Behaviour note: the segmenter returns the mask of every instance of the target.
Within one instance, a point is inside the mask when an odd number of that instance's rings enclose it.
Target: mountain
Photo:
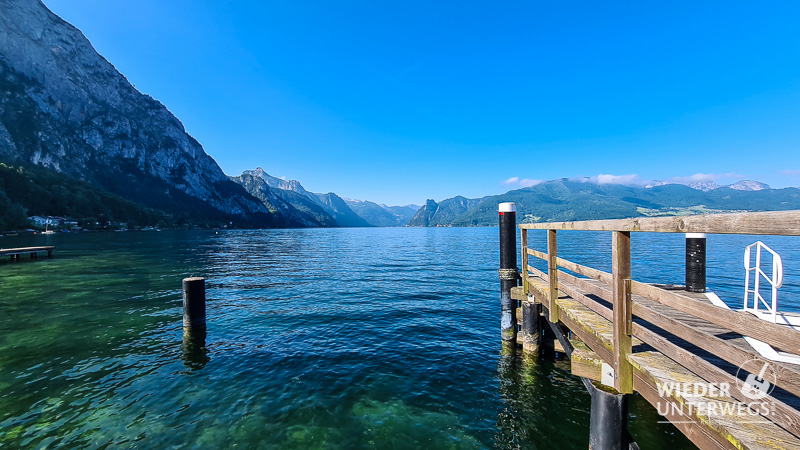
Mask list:
[[[338,225],[335,219],[320,205],[304,194],[291,190],[273,187],[274,183],[270,183],[269,176],[260,168],[254,171],[245,171],[239,176],[230,178],[235,182],[241,185],[252,195],[261,201],[269,210],[274,211],[292,222],[305,227],[334,227]],[[302,186],[296,183],[303,192]]]
[[[344,199],[333,193],[321,194],[309,192],[297,180],[285,180],[269,175],[260,167],[253,170],[246,170],[238,177],[231,177],[231,180],[241,185],[251,194],[262,200],[268,208],[272,205],[280,205],[279,211],[289,218],[295,218],[301,222],[303,226],[330,226],[353,227],[365,227],[370,225],[367,221],[352,210]]]
[[[380,205],[372,202],[348,199],[345,200],[350,208],[372,226],[386,227],[403,226],[410,220],[420,207],[414,205],[400,206],[394,206]]]
[[[472,200],[457,197],[437,203],[430,199],[410,222],[408,226],[484,226],[497,224],[497,207],[500,202],[515,202],[517,206],[517,219],[521,223],[607,219],[664,215],[695,214],[709,212],[782,210],[800,209],[800,189],[795,188],[748,190],[735,189],[731,187],[719,187],[713,190],[703,191],[678,184],[666,184],[648,187],[601,184],[561,179],[542,183],[532,187],[510,191],[504,194]],[[441,209],[447,209],[447,213],[441,213]],[[474,205],[464,210],[470,204]]]
[[[248,226],[296,226],[288,217],[268,208],[239,185],[231,181],[197,141],[188,134],[181,123],[163,104],[135,89],[127,79],[96,51],[80,31],[51,12],[38,0],[0,0],[0,147],[0,159],[12,164],[46,167],[132,201],[152,208],[199,217],[233,221]]]
[[[662,181],[656,180],[646,184],[644,187],[649,189],[649,188],[671,184],[679,184],[687,186],[694,189],[706,192],[722,188],[728,188],[736,190],[749,191],[755,191],[767,189],[770,189],[770,186],[761,182],[750,180],[742,180],[730,185],[720,185],[715,182],[710,180],[706,181],[698,181],[682,183],[667,181]]]
[[[432,200],[427,200],[426,204],[421,208],[417,212],[409,221],[407,225],[416,227],[425,226],[453,225],[455,220],[462,215],[481,204],[484,199],[468,199],[462,196],[458,196],[453,198],[444,200],[438,203]]]
[[[748,191],[757,191],[766,189],[770,189],[769,185],[757,181],[749,180],[742,180],[733,184],[727,187],[735,190]]]

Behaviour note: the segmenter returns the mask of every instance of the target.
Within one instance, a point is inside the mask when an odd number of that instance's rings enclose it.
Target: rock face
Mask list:
[[[292,226],[228,178],[197,141],[187,134],[181,122],[159,102],[139,92],[111,64],[98,54],[80,31],[51,12],[38,0],[0,0],[0,142],[0,158],[20,163],[41,165],[89,182],[130,200],[172,212],[182,211],[208,217],[237,218],[255,226]]]
[[[438,203],[431,199],[427,200],[426,205],[419,209],[407,224],[409,226],[421,227],[432,226],[451,225],[454,219],[480,204],[483,199],[468,199],[462,196],[456,197],[444,200]]]
[[[756,181],[750,180],[742,180],[728,186],[730,188],[735,190],[748,191],[759,191],[761,190],[770,189],[770,186],[764,183]]]
[[[320,194],[309,192],[296,180],[285,180],[269,175],[260,167],[254,170],[247,170],[237,177],[230,177],[233,181],[244,186],[247,191],[262,200],[267,207],[283,208],[281,212],[288,219],[292,220],[296,219],[301,221],[302,226],[322,226],[365,227],[371,225],[351,209],[344,200],[334,193]]]

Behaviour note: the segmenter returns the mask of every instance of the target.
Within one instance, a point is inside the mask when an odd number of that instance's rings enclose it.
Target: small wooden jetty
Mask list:
[[[52,257],[52,254],[55,248],[54,246],[40,246],[36,247],[11,248],[7,249],[0,249],[0,256],[10,256],[11,260],[20,260],[20,255],[29,254],[31,259],[39,258],[38,257],[39,252],[47,252],[47,257]]]
[[[513,323],[502,320],[503,339],[521,345],[524,351],[537,352],[548,334],[558,340],[555,346],[570,357],[572,374],[582,377],[592,396],[590,449],[636,448],[627,430],[627,396],[636,392],[653,405],[664,420],[668,420],[701,449],[800,449],[800,365],[775,362],[762,357],[744,340],[745,335],[769,344],[776,350],[800,356],[800,331],[757,318],[753,314],[712,305],[705,292],[705,235],[702,234],[702,288],[689,293],[685,288],[644,283],[632,280],[630,234],[640,232],[687,233],[687,253],[690,233],[704,233],[800,236],[800,211],[773,212],[530,224],[520,224],[522,271],[508,294],[513,302]],[[561,258],[558,254],[558,230],[606,231],[612,234],[612,273],[608,273]],[[515,207],[501,205],[501,281],[509,281],[508,251],[503,249],[509,220],[515,221]],[[528,232],[547,232],[547,249],[528,248]],[[548,264],[545,272],[532,267],[530,258],[540,258]],[[500,301],[507,302],[504,292]]]

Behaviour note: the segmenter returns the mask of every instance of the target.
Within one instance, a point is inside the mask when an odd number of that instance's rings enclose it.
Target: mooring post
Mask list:
[[[591,398],[590,421],[590,437],[589,450],[628,450],[630,443],[630,435],[627,429],[627,396],[619,393],[605,386],[598,386],[593,383],[588,383]]]
[[[535,353],[539,352],[541,334],[540,323],[541,304],[535,302],[533,298],[529,296],[527,301],[522,301],[523,317],[522,329],[523,345],[523,350],[527,352]]]
[[[511,298],[511,288],[516,286],[519,275],[517,271],[516,234],[516,207],[514,202],[499,203],[500,268],[499,273],[501,284],[501,336],[503,341],[516,341],[517,329],[516,316],[516,301]]]
[[[196,330],[205,329],[206,325],[205,290],[205,279],[201,277],[184,278],[182,283],[183,291],[183,326],[184,330]]]
[[[686,290],[690,292],[702,293],[706,292],[706,233],[686,233],[686,245],[685,280]]]

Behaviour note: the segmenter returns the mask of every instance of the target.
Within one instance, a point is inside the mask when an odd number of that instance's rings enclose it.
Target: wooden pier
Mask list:
[[[779,351],[800,355],[800,331],[762,320],[752,314],[712,305],[705,294],[686,291],[680,287],[642,283],[632,279],[630,239],[635,232],[704,233],[800,236],[800,211],[774,212],[531,224],[520,224],[522,247],[521,286],[511,288],[511,296],[517,303],[514,340],[528,351],[538,351],[544,330],[552,330],[570,361],[573,374],[582,377],[590,391],[592,386],[619,398],[636,391],[701,449],[800,449],[800,365],[769,361],[758,354],[742,337],[747,336],[767,343]],[[605,272],[558,257],[557,232],[562,230],[606,231],[612,233],[612,273]],[[547,250],[528,249],[528,233],[533,230],[547,232]],[[750,391],[744,381],[768,381],[769,393]],[[546,273],[528,264],[531,257],[547,261]],[[624,436],[616,445],[602,444],[602,448],[629,448]],[[768,362],[770,373],[756,379],[764,362]],[[595,427],[595,394],[592,398],[592,434]],[[626,421],[626,402],[622,402],[623,425]]]
[[[20,256],[26,254],[30,254],[30,258],[33,259],[38,258],[38,254],[41,252],[47,252],[47,257],[52,257],[52,254],[55,248],[54,246],[39,246],[37,247],[11,248],[9,249],[0,249],[0,257],[5,256],[10,256],[11,260],[20,260]]]

